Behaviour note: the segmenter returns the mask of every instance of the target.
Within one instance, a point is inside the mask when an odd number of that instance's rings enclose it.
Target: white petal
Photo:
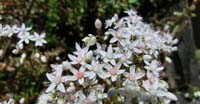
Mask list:
[[[78,71],[75,69],[74,68],[70,69],[71,72],[75,75]]]
[[[76,60],[76,57],[70,54],[68,54],[69,59],[72,61]]]
[[[61,68],[57,68],[56,73],[56,77],[60,77],[62,74],[63,69]]]
[[[178,100],[176,96],[173,94],[169,92],[168,92],[166,96],[168,98],[171,100],[176,100],[174,101]]]
[[[78,80],[79,84],[82,85],[83,85],[84,81],[84,78],[82,78]]]
[[[57,86],[57,90],[58,90],[64,93],[65,92],[65,88],[63,84],[61,83]]]
[[[110,41],[110,43],[113,43],[117,41],[118,39],[115,37],[113,37]]]
[[[79,44],[77,43],[76,42],[75,46],[78,51],[82,49],[81,48]]]
[[[125,70],[118,70],[118,74],[117,72],[118,75],[123,73]]]
[[[143,55],[143,58],[144,60],[148,60],[152,58],[150,55]]]
[[[83,68],[82,66],[79,70],[80,72],[84,72],[85,70],[84,66]]]
[[[116,63],[114,59],[113,59],[110,61],[112,65],[116,65]]]
[[[115,76],[111,76],[111,80],[112,82],[116,81],[117,77],[117,75],[113,75]]]
[[[85,76],[88,77],[90,78],[88,79],[92,79],[95,78],[96,75],[95,72],[85,72]]]
[[[111,76],[110,75],[109,73],[101,72],[99,73],[97,73],[100,78],[105,79]]]
[[[87,98],[86,97],[83,93],[82,91],[78,91],[78,93],[77,91],[78,95],[82,101],[83,100]]]
[[[161,71],[165,68],[164,67],[161,67],[157,68],[157,71]]]
[[[46,75],[49,81],[54,82],[55,78],[56,80],[55,76],[51,75],[53,74],[46,73]]]
[[[109,45],[107,51],[108,53],[113,54],[112,45]]]
[[[46,93],[53,91],[53,89],[57,86],[55,85],[57,84],[54,83],[50,84],[50,85],[45,92],[48,92]]]
[[[88,96],[88,98],[94,102],[95,100],[96,102],[96,97],[95,92],[93,89]]]
[[[74,81],[78,79],[74,76],[65,76],[64,78],[63,76],[63,81]]]
[[[140,50],[136,48],[132,49],[137,53],[142,53],[142,50]]]

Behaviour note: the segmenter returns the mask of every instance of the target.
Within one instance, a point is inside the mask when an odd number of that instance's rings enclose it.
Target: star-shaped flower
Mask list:
[[[67,81],[67,77],[63,76],[62,75],[62,71],[64,70],[60,69],[58,69],[54,72],[56,73],[48,74],[50,73],[46,73],[46,75],[48,79],[51,83],[47,89],[46,92],[50,92],[54,90],[55,88],[60,91],[64,93],[65,92],[65,88],[63,83]]]
[[[33,37],[32,40],[35,41],[35,46],[44,46],[42,45],[47,43],[48,42],[44,39],[46,35],[47,34],[43,33],[39,35],[39,34],[35,32]]]

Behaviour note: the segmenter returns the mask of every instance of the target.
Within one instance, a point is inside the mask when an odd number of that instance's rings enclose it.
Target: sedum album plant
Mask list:
[[[172,52],[177,50],[176,44],[178,40],[173,37],[168,30],[160,31],[162,30],[156,30],[150,25],[143,22],[142,17],[137,15],[136,11],[130,10],[124,12],[129,15],[119,19],[116,14],[110,19],[106,21],[105,27],[107,30],[103,36],[98,32],[97,36],[90,34],[82,40],[86,44],[81,45],[76,42],[75,48],[77,50],[68,55],[69,60],[64,61],[60,64],[55,64],[51,65],[52,69],[52,73],[45,73],[49,81],[50,81],[49,86],[46,90],[46,94],[41,95],[38,100],[38,104],[45,104],[45,102],[63,104],[92,104],[115,103],[139,103],[141,104],[150,102],[154,104],[159,103],[164,103],[166,104],[173,100],[177,100],[177,97],[172,93],[168,91],[168,85],[160,76],[160,72],[162,72],[164,68],[161,61],[160,54],[163,53],[165,54],[164,58],[167,62],[171,62],[171,59],[167,55]],[[97,30],[100,31],[102,25],[99,19],[95,23]]]

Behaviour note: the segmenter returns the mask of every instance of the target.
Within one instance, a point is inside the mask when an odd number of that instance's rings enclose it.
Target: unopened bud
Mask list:
[[[25,98],[21,98],[19,102],[20,104],[24,104],[25,100]]]
[[[18,54],[19,52],[19,50],[15,49],[13,49],[12,52],[14,54]]]
[[[47,60],[45,56],[41,56],[41,61],[45,63],[47,62]]]
[[[98,19],[95,20],[95,25],[96,29],[101,29],[102,25],[102,22]]]
[[[41,57],[40,56],[40,54],[39,53],[35,53],[34,57],[37,58]]]

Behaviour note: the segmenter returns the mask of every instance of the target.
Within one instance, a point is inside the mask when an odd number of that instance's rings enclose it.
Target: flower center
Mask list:
[[[62,78],[60,76],[56,78],[55,83],[59,84],[60,82],[61,84],[61,80]]]
[[[76,73],[76,77],[79,79],[83,78],[84,74],[85,73],[79,71]]]
[[[87,98],[83,100],[83,104],[91,104],[91,101]]]
[[[152,75],[149,79],[149,80],[152,85],[155,81],[155,79]]]
[[[114,67],[110,70],[110,72],[112,75],[116,75],[118,71],[118,69]]]
[[[141,44],[140,48],[143,49],[145,49],[146,45],[145,44]]]

